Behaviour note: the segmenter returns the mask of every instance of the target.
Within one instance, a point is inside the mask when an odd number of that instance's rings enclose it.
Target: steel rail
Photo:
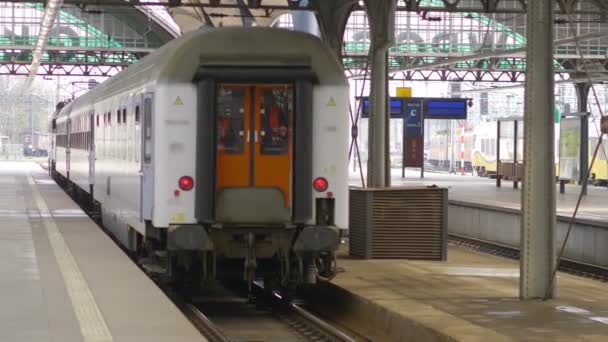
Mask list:
[[[479,239],[457,234],[449,234],[450,241],[459,245],[477,250],[478,251],[511,259],[518,260],[520,256],[520,252],[519,248],[487,240]],[[565,258],[561,258],[559,270],[566,273],[584,277],[608,282],[608,268],[602,266],[590,264]]]
[[[329,324],[315,316],[311,313],[304,309],[299,305],[293,302],[289,303],[289,308],[295,313],[306,320],[317,328],[337,341],[348,342],[356,342],[356,340]]]
[[[181,305],[183,311],[190,320],[201,333],[207,338],[209,342],[231,342],[231,340],[204,315],[197,307],[189,303]]]

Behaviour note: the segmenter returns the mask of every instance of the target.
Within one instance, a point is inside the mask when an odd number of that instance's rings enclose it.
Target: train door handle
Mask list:
[[[247,130],[246,133],[246,139],[247,143],[250,143],[250,130]],[[242,131],[241,132],[242,134]]]

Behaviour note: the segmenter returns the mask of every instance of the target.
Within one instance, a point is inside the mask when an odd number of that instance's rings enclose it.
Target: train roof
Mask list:
[[[64,106],[59,112],[65,113],[75,106],[91,107],[94,102],[127,92],[131,89],[155,83],[192,82],[200,66],[238,66],[257,67],[282,65],[289,66],[296,64],[305,65],[311,68],[320,84],[346,86],[348,83],[340,62],[330,49],[317,37],[305,33],[283,29],[260,27],[249,28],[235,27],[226,27],[222,28],[204,28],[187,34],[168,43],[85,94]]]

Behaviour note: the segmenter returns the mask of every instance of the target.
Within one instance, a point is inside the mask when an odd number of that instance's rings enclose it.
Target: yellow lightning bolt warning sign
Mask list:
[[[336,106],[336,102],[334,98],[332,97],[331,96],[327,104],[327,107],[334,107]]]

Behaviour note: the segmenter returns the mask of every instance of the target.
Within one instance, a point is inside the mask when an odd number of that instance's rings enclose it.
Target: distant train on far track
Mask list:
[[[475,128],[474,135],[475,140],[471,154],[472,165],[477,174],[481,176],[496,176],[496,164],[497,144],[496,133],[497,131],[496,122],[488,122],[482,124]],[[590,137],[588,141],[589,165],[591,168],[589,183],[600,186],[608,186],[608,161],[601,149],[597,159],[592,166],[591,160],[598,141],[598,137]],[[513,162],[514,143],[512,139],[502,138],[500,148],[501,160],[509,162]],[[518,143],[518,161],[521,163],[523,159],[523,130],[520,129]],[[557,140],[555,144],[556,166],[555,164],[556,175],[559,176],[559,140]],[[556,124],[556,137],[559,139],[559,124]],[[604,141],[604,150],[608,152],[608,142]]]
[[[168,275],[175,280],[202,281],[213,278],[238,277],[251,281],[261,278],[285,286],[313,283],[333,277],[336,271],[334,252],[339,244],[339,228],[346,228],[347,212],[348,84],[339,60],[318,38],[303,33],[269,28],[217,28],[189,33],[169,43],[86,94],[58,109],[52,120],[52,150],[49,169],[55,178],[100,209],[103,224],[128,249],[139,256],[146,268]]]
[[[26,133],[22,133],[20,137],[23,147],[23,155],[30,157],[37,157],[48,156],[49,144],[49,133],[35,132],[32,133],[28,132]]]

